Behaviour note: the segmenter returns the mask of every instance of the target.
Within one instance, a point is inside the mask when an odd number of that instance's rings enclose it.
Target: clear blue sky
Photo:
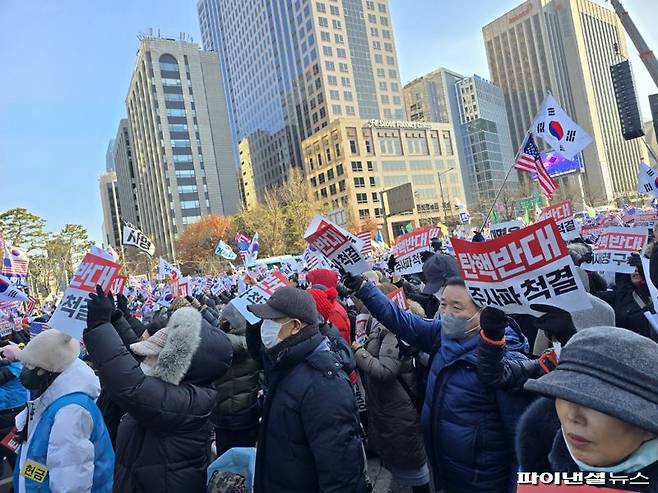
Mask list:
[[[25,207],[46,219],[50,230],[57,230],[67,222],[84,224],[93,239],[100,242],[102,217],[97,178],[104,171],[107,143],[114,137],[119,119],[125,115],[125,98],[138,46],[137,33],[153,28],[176,37],[183,30],[200,42],[195,0],[0,0],[0,44],[3,54],[0,90],[0,211],[15,207]],[[489,77],[481,33],[483,25],[518,4],[520,0],[390,0],[403,82],[441,66],[466,74],[476,73]],[[626,4],[651,47],[658,53],[658,15],[654,0],[626,0]],[[634,55],[634,67],[645,119],[650,119],[645,96],[658,91]]]

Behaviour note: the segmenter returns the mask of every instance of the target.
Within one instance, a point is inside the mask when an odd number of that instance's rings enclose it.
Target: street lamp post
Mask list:
[[[444,214],[444,222],[448,223],[447,222],[447,214],[446,203],[444,200],[443,188],[442,183],[442,178],[441,180],[442,175],[446,174],[455,169],[452,167],[442,172],[438,172],[438,175],[440,190],[442,206]],[[449,206],[449,201],[448,204]]]

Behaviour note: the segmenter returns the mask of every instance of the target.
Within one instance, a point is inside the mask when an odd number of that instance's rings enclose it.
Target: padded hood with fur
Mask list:
[[[184,382],[200,385],[208,384],[222,377],[232,362],[233,350],[230,342],[225,333],[206,322],[196,309],[189,307],[183,307],[175,311],[171,316],[167,325],[167,342],[158,357],[158,361],[153,368],[150,375],[175,385]]]
[[[232,359],[232,350],[230,342],[225,334],[204,321],[201,314],[195,309],[190,307],[183,307],[175,311],[171,316],[167,325],[168,333],[166,343],[159,355],[158,361],[151,371],[150,375],[169,383],[177,385],[183,381],[198,384],[210,383],[219,378],[225,373]]]

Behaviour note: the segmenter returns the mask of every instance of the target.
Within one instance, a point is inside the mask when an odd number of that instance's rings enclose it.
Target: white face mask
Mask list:
[[[266,319],[262,321],[260,332],[262,341],[264,345],[267,349],[271,349],[282,341],[279,338],[279,334],[283,325],[273,320]]]

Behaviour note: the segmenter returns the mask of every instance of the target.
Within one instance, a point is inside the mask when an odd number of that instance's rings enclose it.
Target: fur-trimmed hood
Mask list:
[[[201,315],[196,309],[185,307],[177,310],[172,314],[167,325],[167,338],[164,346],[158,357],[158,361],[151,370],[150,375],[172,384],[177,385],[182,381],[192,362],[193,357],[201,342],[201,329],[202,319]]]
[[[158,357],[158,361],[151,371],[149,375],[175,385],[185,382],[202,385],[208,384],[222,377],[230,365],[232,358],[232,347],[228,338],[223,332],[207,323],[196,309],[189,307],[184,307],[175,311],[171,316],[167,325],[168,334],[166,343]]]

